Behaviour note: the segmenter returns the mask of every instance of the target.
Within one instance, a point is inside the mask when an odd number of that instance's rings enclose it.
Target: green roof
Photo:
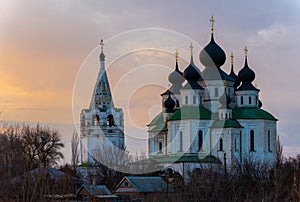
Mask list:
[[[264,119],[277,121],[279,119],[277,119],[272,115],[268,112],[264,110],[260,109],[257,107],[241,107],[233,110],[233,119]]]
[[[174,113],[169,119],[170,120],[176,120],[193,119],[204,119],[211,120],[211,116],[212,116],[211,112],[207,109],[201,106],[183,106]]]
[[[159,156],[155,156],[151,158],[152,160],[158,163],[220,163],[221,161],[219,159],[212,155],[208,155],[202,159],[203,158],[199,158],[199,154],[197,153],[186,153],[182,155],[171,155]]]
[[[163,120],[163,113],[161,112],[147,125],[149,126],[156,125],[160,125],[164,123]]]
[[[217,120],[212,124],[211,128],[243,128],[243,126],[241,126],[239,122],[235,120]]]
[[[156,132],[167,131],[167,124],[159,124],[161,125],[157,125],[152,129],[147,132]]]

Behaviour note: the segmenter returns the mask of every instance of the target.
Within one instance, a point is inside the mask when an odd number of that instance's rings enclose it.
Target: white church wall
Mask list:
[[[252,158],[254,160],[264,162],[274,162],[276,155],[276,136],[277,138],[276,129],[276,123],[275,121],[267,120],[238,120],[243,127],[244,127],[242,131],[242,144],[243,156]],[[252,129],[254,132],[254,151],[251,151],[250,144],[250,135]],[[271,150],[274,150],[274,152],[268,151],[267,138],[268,140],[268,129],[270,132],[271,137],[270,146]]]

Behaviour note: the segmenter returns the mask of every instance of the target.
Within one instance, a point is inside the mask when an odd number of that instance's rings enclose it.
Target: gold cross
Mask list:
[[[103,52],[103,49],[104,43],[102,38],[100,44],[101,48],[101,52]]]
[[[189,47],[190,47],[191,57],[193,54],[193,47],[192,42]]]
[[[212,15],[210,20],[211,24],[211,30],[212,34],[214,30],[214,25],[215,21],[213,17],[213,15]]]
[[[232,52],[230,58],[231,56],[231,65],[233,65],[234,60],[234,56]]]
[[[178,62],[179,54],[177,49],[175,53],[176,61],[177,62]]]
[[[248,50],[246,45],[244,49],[245,55],[246,59],[248,55]]]

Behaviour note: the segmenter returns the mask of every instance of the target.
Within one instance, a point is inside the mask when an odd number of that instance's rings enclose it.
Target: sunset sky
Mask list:
[[[300,94],[299,82],[300,72],[300,4],[298,0],[284,1],[280,0],[226,1],[184,1],[168,0],[164,1],[112,0],[83,1],[76,0],[26,1],[4,0],[0,5],[0,100],[4,110],[0,119],[8,121],[49,123],[62,131],[67,146],[72,129],[74,111],[89,106],[90,97],[74,97],[72,110],[72,95],[78,81],[83,78],[87,78],[85,94],[89,95],[99,69],[98,59],[100,38],[104,38],[105,44],[104,49],[109,67],[108,72],[116,107],[125,107],[124,112],[129,111],[130,117],[126,114],[127,133],[131,133],[135,137],[141,136],[146,137],[145,126],[159,109],[160,101],[160,94],[168,84],[167,77],[174,65],[173,53],[178,48],[181,56],[180,69],[183,70],[187,64],[189,42],[195,43],[195,59],[199,68],[203,69],[198,60],[200,48],[206,45],[209,39],[210,29],[209,19],[213,13],[215,20],[215,39],[227,53],[227,59],[223,69],[229,73],[229,56],[232,51],[235,55],[235,72],[243,66],[243,49],[246,44],[249,50],[249,64],[256,73],[255,83],[261,89],[260,96],[264,108],[278,118],[278,133],[283,144],[285,155],[300,154],[300,108],[299,104]],[[147,40],[137,37],[142,32],[130,30],[141,30],[145,28],[154,28],[160,32],[160,38],[150,34]],[[131,88],[133,93],[127,100],[124,90]],[[161,37],[161,35],[175,32],[174,36]],[[129,53],[132,46],[141,50]],[[129,149],[137,152],[137,148],[131,147],[129,142]],[[147,48],[152,48],[160,50],[147,50]]]

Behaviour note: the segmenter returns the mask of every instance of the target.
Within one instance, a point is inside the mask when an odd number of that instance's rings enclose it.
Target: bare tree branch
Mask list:
[[[72,160],[71,158],[73,168],[75,169],[78,163],[79,157],[79,143],[80,139],[76,131],[74,131],[72,137],[71,142],[72,158]]]

